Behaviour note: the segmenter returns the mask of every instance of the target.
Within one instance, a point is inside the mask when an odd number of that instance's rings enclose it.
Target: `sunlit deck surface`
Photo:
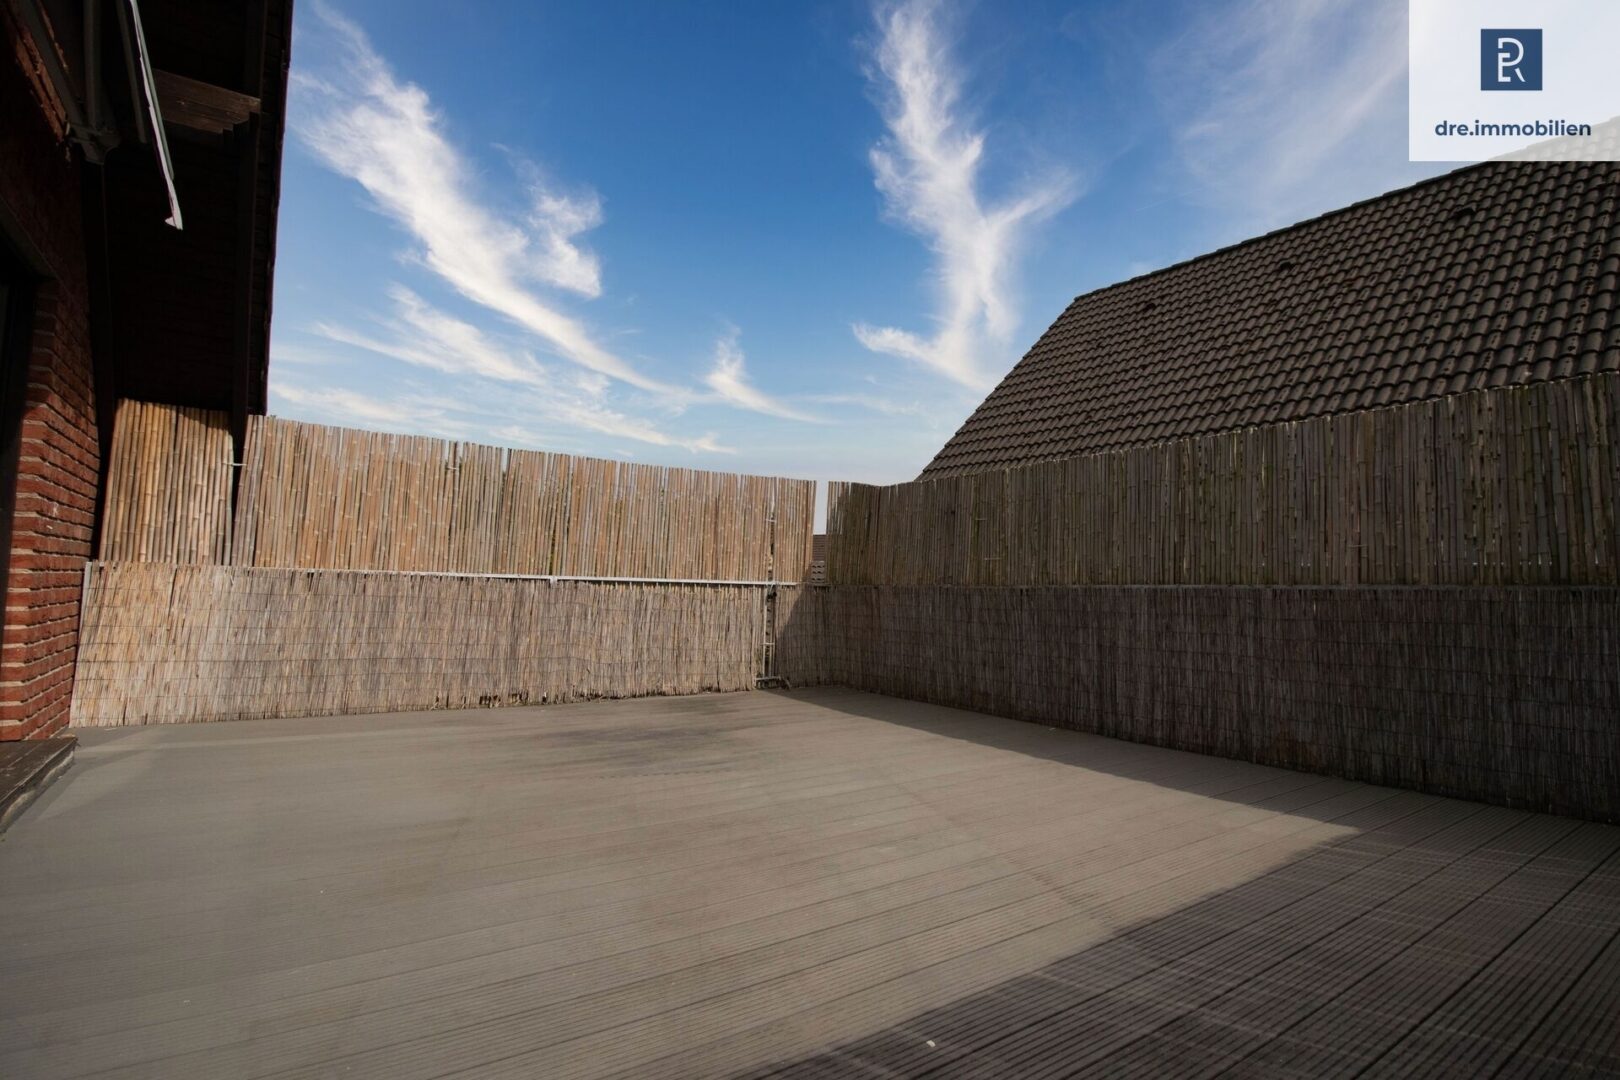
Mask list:
[[[533,1077],[1248,1075],[1531,1075],[1620,1072],[1620,829],[1180,753],[848,691],[805,690],[519,708],[84,732],[78,762],[0,840],[0,1077]]]

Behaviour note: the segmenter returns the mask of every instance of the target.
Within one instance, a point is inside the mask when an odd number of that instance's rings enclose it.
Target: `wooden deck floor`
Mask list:
[[[78,765],[0,839],[0,1077],[345,1077],[842,1076],[1299,1075],[1620,1073],[1620,830],[1190,755],[842,690],[596,702],[558,707],[84,732]]]

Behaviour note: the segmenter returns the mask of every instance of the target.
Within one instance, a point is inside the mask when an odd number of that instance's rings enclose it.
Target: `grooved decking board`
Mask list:
[[[845,690],[818,689],[489,710],[86,731],[76,769],[0,842],[0,1076],[27,1077],[665,1077],[726,1075],[1197,1075],[1411,1069],[1459,1060],[1524,1076],[1548,1062],[1617,1068],[1608,1010],[1620,978],[1620,829],[1172,751]]]

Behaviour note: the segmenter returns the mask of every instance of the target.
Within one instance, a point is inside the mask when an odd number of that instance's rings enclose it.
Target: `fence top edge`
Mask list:
[[[1424,583],[1298,584],[1200,583],[1161,584],[1141,583],[1034,583],[1009,584],[805,582],[773,582],[778,585],[801,584],[810,589],[872,590],[877,589],[903,590],[1012,591],[1055,590],[1084,591],[1176,591],[1193,592],[1223,590],[1239,590],[1257,592],[1421,592],[1453,592],[1464,591],[1489,592],[1512,591],[1575,592],[1620,595],[1620,585],[1605,584],[1537,583]]]
[[[576,582],[618,584],[657,584],[707,586],[797,586],[804,583],[797,580],[630,577],[602,575],[546,575],[511,573],[376,569],[344,567],[265,566],[239,566],[216,563],[174,563],[127,559],[117,560],[96,559],[86,561],[86,569],[129,566],[161,566],[174,569],[198,567],[241,572],[372,575],[381,576],[542,581],[557,583]]]

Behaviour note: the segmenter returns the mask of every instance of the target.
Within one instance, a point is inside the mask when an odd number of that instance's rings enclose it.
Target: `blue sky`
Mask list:
[[[298,5],[272,328],[271,412],[294,418],[700,468],[876,482],[910,479],[1073,296],[1432,174],[1442,168],[1406,162],[1405,0],[1218,0],[1194,3],[783,3],[467,2],[453,8],[407,0]]]

